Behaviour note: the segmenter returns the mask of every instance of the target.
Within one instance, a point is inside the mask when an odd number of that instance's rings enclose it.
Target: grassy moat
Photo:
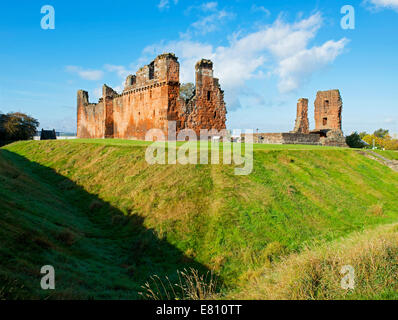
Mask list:
[[[140,299],[143,286],[153,274],[177,282],[177,270],[193,268],[203,274],[212,271],[221,280],[217,298],[238,299],[398,299],[398,173],[354,150],[329,147],[290,145],[254,145],[254,164],[252,174],[245,176],[235,176],[233,165],[149,165],[145,160],[146,142],[119,140],[71,140],[67,141],[30,141],[14,143],[0,149],[0,299]],[[40,267],[53,264],[56,272],[56,289],[50,293],[40,289]],[[340,287],[340,271],[343,265],[352,265],[356,271],[355,290],[345,290]],[[386,158],[397,159],[395,152],[381,152]]]

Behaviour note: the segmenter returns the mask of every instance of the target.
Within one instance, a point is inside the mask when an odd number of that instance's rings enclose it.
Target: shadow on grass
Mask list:
[[[52,169],[38,164],[10,151],[0,149],[0,237],[0,299],[141,299],[139,293],[147,280],[155,274],[162,278],[168,276],[172,283],[177,283],[177,270],[193,268],[205,275],[209,271],[206,267],[196,262],[166,240],[159,237],[155,230],[146,228],[144,219],[135,212],[128,216],[95,195],[89,193],[69,179],[57,173]],[[56,289],[47,291],[40,288],[41,277],[40,270],[43,265],[54,265]]]

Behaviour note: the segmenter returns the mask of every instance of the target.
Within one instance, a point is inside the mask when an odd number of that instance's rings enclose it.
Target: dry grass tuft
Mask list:
[[[380,217],[384,216],[384,213],[383,204],[378,203],[370,207],[368,211],[371,214]]]
[[[228,298],[245,299],[257,299],[261,300],[272,299],[282,300],[341,299],[356,299],[377,297],[390,292],[397,292],[398,288],[398,224],[380,227],[373,230],[355,234],[346,239],[323,245],[315,249],[308,249],[298,254],[292,254],[270,268],[266,267],[257,273],[257,277],[253,279],[237,294],[233,294]],[[341,287],[341,281],[345,274],[340,274],[342,266],[351,265],[355,271],[355,290],[346,290]]]
[[[172,283],[167,276],[163,279],[156,275],[152,276],[149,281],[143,286],[144,292],[139,293],[144,299],[153,300],[213,300],[219,298],[218,290],[219,285],[216,277],[212,272],[208,272],[204,275],[199,274],[199,271],[191,268],[189,270],[177,271],[178,279],[177,283]]]

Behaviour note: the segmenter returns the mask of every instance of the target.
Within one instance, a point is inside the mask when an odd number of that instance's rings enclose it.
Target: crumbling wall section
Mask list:
[[[297,107],[297,113],[295,125],[294,129],[291,133],[301,133],[308,134],[309,132],[308,108],[308,99],[302,98],[298,100]]]
[[[328,130],[326,133],[326,137],[321,137],[321,141],[322,145],[327,146],[344,147],[348,147],[347,143],[346,145],[346,140],[341,130]]]
[[[89,103],[89,99],[88,92],[79,89],[77,96],[77,136],[80,138],[103,138],[105,134],[105,118],[104,105],[101,99],[98,104]]]
[[[213,76],[213,63],[209,60],[203,59],[196,64],[195,69],[196,80],[195,87],[196,89],[194,97],[187,101],[180,99],[181,121],[184,128],[193,129],[199,137],[200,129],[215,130],[220,131],[226,128],[226,116],[227,112],[224,100],[224,92],[220,89],[219,80]]]
[[[315,145],[321,145],[320,136],[317,134],[292,133],[256,133],[254,135],[253,142],[263,144],[294,144]]]

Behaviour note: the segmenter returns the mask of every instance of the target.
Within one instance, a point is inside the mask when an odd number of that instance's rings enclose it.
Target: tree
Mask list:
[[[382,139],[386,137],[388,135],[389,131],[390,130],[386,130],[381,128],[379,129],[374,132],[374,136],[379,137],[377,138],[382,138]]]
[[[0,114],[0,141],[5,142],[11,142],[21,140],[31,140],[35,134],[39,125],[39,121],[23,113],[16,113]]]
[[[195,94],[195,85],[192,83],[185,83],[180,86],[180,97],[186,100],[188,100],[192,98]]]
[[[363,148],[367,145],[362,140],[360,136],[361,135],[356,132],[355,132],[350,135],[346,137],[346,141],[347,145],[351,148]]]
[[[385,149],[388,150],[398,150],[398,139],[390,139],[385,142]]]
[[[373,146],[377,148],[382,149],[384,148],[384,140],[381,138],[377,137],[373,134],[369,135],[367,135],[363,138],[363,142],[364,141],[370,145],[370,147],[374,147]]]
[[[367,135],[369,134],[365,131],[364,132],[360,132],[359,135],[360,138],[362,139]]]

